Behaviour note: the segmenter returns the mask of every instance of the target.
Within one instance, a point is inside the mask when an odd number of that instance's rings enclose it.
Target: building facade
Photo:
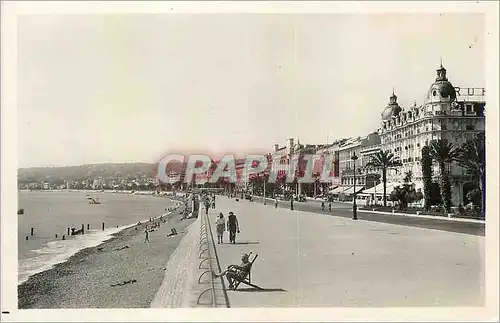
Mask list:
[[[341,180],[341,186],[353,186],[356,180],[356,186],[360,187],[369,188],[377,184],[377,181],[379,176],[377,172],[378,171],[366,166],[372,160],[372,156],[381,149],[380,142],[380,138],[379,134],[375,132],[363,137],[352,138],[344,142],[339,148],[339,160]],[[355,161],[351,159],[354,153],[359,158]],[[354,174],[354,163],[356,170],[356,174]]]
[[[480,132],[485,130],[485,110],[484,89],[467,89],[455,88],[448,80],[445,67],[439,67],[435,81],[431,84],[425,100],[422,105],[415,104],[407,110],[400,107],[397,101],[397,97],[394,93],[390,96],[388,105],[382,112],[382,123],[379,132],[381,140],[381,149],[393,153],[403,164],[395,171],[388,171],[388,182],[400,182],[408,171],[413,172],[413,180],[417,190],[423,190],[421,163],[421,149],[433,140],[443,139],[452,144],[458,149],[463,143],[474,138]],[[471,187],[471,178],[466,173],[464,169],[452,163],[447,171],[449,172],[452,189],[452,201],[454,205],[466,204],[465,194]],[[433,168],[434,180],[437,181],[439,176],[439,168],[435,164]]]

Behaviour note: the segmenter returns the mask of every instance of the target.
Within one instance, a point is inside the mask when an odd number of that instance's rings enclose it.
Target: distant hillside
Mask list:
[[[128,179],[145,176],[152,178],[156,170],[156,164],[150,163],[107,163],[105,164],[89,164],[78,166],[54,167],[44,167],[22,168],[18,169],[18,181],[22,183],[46,181],[50,182],[62,179],[70,181],[73,180],[83,180],[89,178],[94,178],[101,177],[105,179],[115,179],[119,178]]]

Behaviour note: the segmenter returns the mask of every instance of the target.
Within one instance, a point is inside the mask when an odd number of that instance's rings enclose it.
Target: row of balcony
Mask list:
[[[426,111],[420,116],[424,117],[447,116],[465,116],[472,117],[477,116],[477,112],[475,111],[450,110],[452,111]],[[383,124],[383,129],[389,129],[403,125],[407,122],[413,122],[418,120],[422,118],[410,118],[412,117],[404,118],[398,117]]]

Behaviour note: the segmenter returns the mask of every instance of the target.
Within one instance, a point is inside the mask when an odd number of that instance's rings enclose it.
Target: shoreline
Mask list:
[[[177,247],[181,239],[186,233],[186,229],[195,219],[181,220],[180,216],[181,208],[173,209],[170,214],[164,216],[166,223],[160,221],[160,227],[153,232],[149,233],[150,243],[145,242],[145,226],[151,227],[152,222],[143,222],[131,226],[113,234],[111,238],[94,247],[85,248],[77,252],[62,263],[56,264],[51,268],[31,276],[24,282],[18,285],[18,309],[40,308],[144,308],[149,306],[165,277],[165,267],[170,256]],[[172,228],[176,228],[178,234],[172,237],[166,237]],[[157,223],[160,216],[155,217]]]
[[[155,210],[140,214],[136,217],[130,217],[110,225],[104,230],[93,228],[84,235],[69,236],[65,239],[50,237],[43,233],[39,237],[35,237],[35,244],[31,243],[26,247],[20,240],[18,243],[18,286],[27,281],[31,276],[50,269],[56,265],[67,261],[75,254],[84,249],[97,246],[111,239],[117,234],[134,226],[138,223],[147,223],[151,218],[156,219],[169,213],[165,207],[164,212],[162,204],[162,210],[154,206]],[[183,204],[181,199],[173,197],[162,197],[165,201],[161,203],[173,210]],[[123,208],[122,212],[128,211]],[[137,197],[140,199],[144,197]]]

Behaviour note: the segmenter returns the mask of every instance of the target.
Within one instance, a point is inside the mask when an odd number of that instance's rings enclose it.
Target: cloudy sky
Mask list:
[[[393,87],[403,107],[422,102],[435,76],[441,56],[451,82],[458,87],[484,87],[484,19],[480,14],[303,15],[260,15],[256,14],[176,15],[81,15],[23,16],[18,23],[18,159],[20,167],[110,162],[157,161],[166,151],[191,149],[242,153],[250,149],[271,149],[274,143],[284,144],[288,137],[298,138],[303,143],[319,144],[336,138],[365,135],[379,128],[381,112],[387,103]]]

